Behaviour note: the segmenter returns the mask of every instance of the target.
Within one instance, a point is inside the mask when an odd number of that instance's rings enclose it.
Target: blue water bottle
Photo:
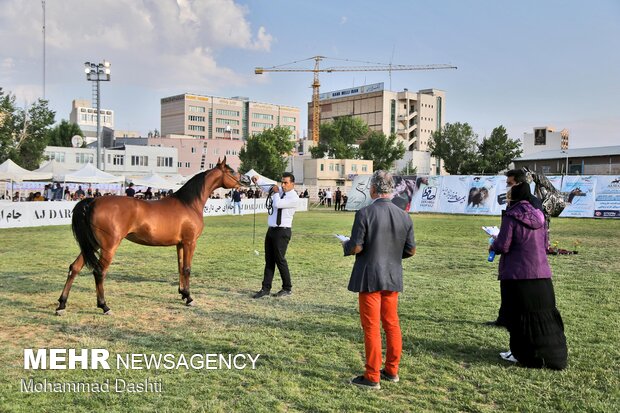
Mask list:
[[[489,262],[493,262],[496,254],[494,250],[490,251],[487,260]],[[489,244],[492,245],[495,238],[491,237],[489,239]]]

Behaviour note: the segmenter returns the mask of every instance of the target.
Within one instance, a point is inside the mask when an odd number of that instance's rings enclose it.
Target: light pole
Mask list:
[[[101,157],[102,147],[100,132],[100,81],[110,81],[111,63],[105,60],[101,63],[84,62],[87,80],[93,82],[93,94],[96,101],[97,119],[96,135],[97,141],[97,160],[96,164],[98,169],[102,169],[103,162]]]
[[[569,163],[569,158],[568,151],[569,150],[565,149],[561,151],[566,157],[565,170],[565,175],[568,175],[569,173],[568,169]]]

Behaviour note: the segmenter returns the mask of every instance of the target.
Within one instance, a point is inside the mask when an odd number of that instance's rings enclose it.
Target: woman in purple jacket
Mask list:
[[[520,183],[510,187],[507,194],[509,203],[497,237],[489,249],[501,255],[499,266],[499,276],[502,299],[502,306],[507,316],[506,326],[510,334],[510,350],[499,354],[505,360],[520,363],[526,367],[564,369],[567,364],[567,349],[562,318],[556,307],[550,267],[546,256],[547,234],[543,213],[529,203],[532,196],[528,183]]]

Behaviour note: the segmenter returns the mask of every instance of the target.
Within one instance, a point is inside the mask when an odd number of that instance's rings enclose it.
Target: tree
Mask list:
[[[451,174],[467,174],[470,167],[475,164],[477,156],[477,136],[473,131],[470,125],[466,123],[457,123],[452,124],[448,123],[441,129],[434,132],[429,143],[429,148],[431,155],[442,160],[446,171]]]
[[[83,133],[80,127],[76,124],[63,119],[60,124],[57,125],[48,131],[47,136],[47,144],[50,146],[71,147],[72,143],[71,141],[73,136],[78,135],[84,137]]]
[[[291,130],[277,125],[275,128],[267,129],[257,135],[249,137],[244,147],[240,150],[239,157],[241,161],[240,172],[245,173],[251,169],[255,169],[259,173],[267,177],[275,179],[279,179],[286,168],[287,162],[286,155],[290,155],[294,147],[294,142],[290,140]]]
[[[417,175],[417,166],[414,166],[412,160],[409,160],[405,166],[400,170],[399,170],[397,174],[402,176],[413,175]]]
[[[481,144],[477,145],[481,160],[479,173],[487,173],[496,174],[501,171],[506,170],[511,162],[522,154],[521,143],[517,140],[510,139],[504,127],[501,125],[493,129],[490,138],[484,138]]]
[[[312,158],[323,158],[326,154],[331,157],[338,159],[357,159],[359,156],[359,151],[354,145],[362,141],[369,135],[370,131],[369,127],[360,118],[349,116],[336,117],[337,118],[320,126],[320,140],[317,146],[311,148],[311,152]]]
[[[363,159],[369,160],[373,160],[373,170],[390,170],[395,161],[402,158],[405,153],[405,148],[402,142],[397,142],[397,138],[395,134],[391,134],[388,138],[383,132],[373,131],[360,145],[360,153]]]
[[[20,109],[15,104],[15,96],[6,93],[0,87],[0,163],[9,158],[23,167],[29,169],[37,169],[43,156],[43,152],[47,143],[47,131],[54,122],[55,112],[49,110],[47,100],[39,99],[28,108]]]

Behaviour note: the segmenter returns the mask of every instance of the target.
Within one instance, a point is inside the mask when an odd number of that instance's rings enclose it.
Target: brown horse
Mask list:
[[[194,305],[190,294],[189,283],[192,259],[198,238],[204,229],[203,208],[213,190],[220,187],[231,188],[247,185],[249,181],[246,176],[239,176],[227,165],[225,157],[214,169],[196,174],[173,195],[156,201],[146,201],[131,197],[117,196],[108,196],[84,199],[75,206],[72,217],[72,229],[81,251],[75,261],[70,265],[67,281],[60,297],[56,314],[61,315],[65,310],[67,300],[73,281],[85,265],[93,270],[96,285],[97,305],[107,315],[112,313],[106,304],[103,287],[107,272],[116,251],[123,238],[139,244],[153,246],[177,246],[179,281],[179,292],[188,306]]]

